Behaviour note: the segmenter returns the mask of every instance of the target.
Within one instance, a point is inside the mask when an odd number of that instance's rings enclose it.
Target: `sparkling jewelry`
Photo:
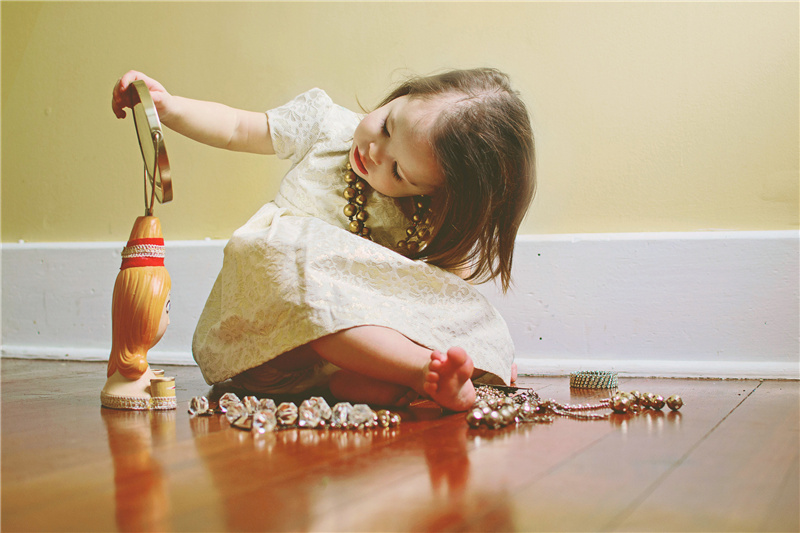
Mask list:
[[[277,419],[273,410],[261,410],[254,413],[252,417],[251,430],[257,433],[264,433],[274,431],[278,424]]]
[[[473,428],[486,427],[492,429],[499,429],[509,425],[529,422],[540,423],[551,423],[558,416],[582,420],[599,420],[608,419],[612,413],[625,414],[636,414],[645,409],[660,410],[666,405],[675,412],[684,404],[679,395],[671,396],[665,401],[662,396],[636,391],[615,393],[609,398],[602,399],[593,404],[563,404],[551,399],[541,400],[533,389],[481,385],[476,388],[476,402],[466,415],[466,421]],[[595,412],[605,409],[611,410],[603,413]]]
[[[616,372],[598,371],[579,371],[570,374],[570,388],[576,388],[591,389],[606,388],[613,389],[617,388],[618,382],[618,375]]]
[[[353,233],[371,240],[371,230],[366,225],[369,216],[366,210],[368,183],[353,171],[349,163],[347,163],[344,179],[346,186],[343,195],[348,202],[343,211],[349,220],[348,229]],[[414,254],[423,249],[430,237],[431,212],[430,207],[430,197],[422,195],[413,197],[415,211],[411,218],[411,225],[406,230],[406,238],[396,244],[398,251]]]
[[[191,399],[188,412],[192,416],[210,416],[216,414],[223,414],[232,427],[255,433],[263,433],[290,428],[306,428],[363,429],[396,427],[401,421],[399,414],[384,410],[374,411],[366,404],[353,405],[347,402],[337,403],[332,409],[322,397],[312,397],[302,402],[299,407],[293,402],[284,402],[276,406],[274,400],[268,398],[260,400],[253,396],[248,396],[240,400],[235,393],[225,393],[218,402],[216,408],[212,408],[207,398],[200,396]]]
[[[191,399],[188,413],[194,416],[199,415],[204,415],[209,413],[209,403],[206,397],[195,397]]]
[[[294,403],[288,402],[284,402],[279,404],[275,413],[279,424],[282,426],[293,426],[298,418],[298,408]]]
[[[677,395],[673,395],[666,399],[666,404],[672,411],[676,411],[680,409],[683,405],[683,401],[681,397]]]

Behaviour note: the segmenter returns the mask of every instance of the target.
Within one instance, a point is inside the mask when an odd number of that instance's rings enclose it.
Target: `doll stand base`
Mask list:
[[[114,409],[131,410],[173,410],[177,408],[176,397],[152,397],[148,398],[136,397],[124,397],[111,395],[101,391],[101,404],[105,407]]]
[[[138,380],[129,380],[116,372],[108,379],[100,395],[101,403],[104,407],[125,410],[172,410],[177,408],[175,392],[175,380],[171,377],[164,377],[162,370],[153,370],[149,368]]]

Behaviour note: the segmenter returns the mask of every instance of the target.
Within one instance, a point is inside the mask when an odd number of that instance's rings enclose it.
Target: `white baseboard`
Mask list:
[[[620,377],[642,377],[716,379],[764,379],[795,380],[800,379],[800,364],[796,362],[790,363],[781,362],[729,361],[694,361],[655,359],[632,360],[612,359],[541,359],[526,358],[517,360],[519,375],[548,376],[565,376],[572,372],[583,370],[601,370],[617,372]]]
[[[622,374],[682,377],[748,377],[800,379],[799,233],[795,231],[715,232],[520,236],[514,262],[515,290],[504,298],[490,289],[485,292],[506,317],[516,346],[521,373],[564,374],[575,370],[614,369]]]
[[[800,251],[798,231],[774,231],[520,236],[514,262],[515,289],[504,297],[492,283],[480,288],[507,319],[517,350],[517,362],[521,373],[559,375],[582,369],[615,370],[622,375],[643,376],[800,379]],[[15,243],[2,245],[2,357],[90,360],[107,360],[111,337],[110,320],[111,295],[124,242],[102,243]],[[194,364],[190,353],[192,332],[222,262],[223,240],[206,241],[167,241],[167,266],[173,279],[171,325],[163,339],[147,356],[155,364]]]
[[[86,360],[108,360],[111,343],[111,303],[114,284],[119,269],[124,242],[101,242],[97,243],[15,243],[2,245],[2,357]],[[222,264],[223,250],[226,241],[218,240],[197,241],[166,241],[167,255],[165,262],[172,279],[170,325],[161,341],[148,354],[148,361],[157,364],[194,364],[191,352],[191,341],[195,325]]]

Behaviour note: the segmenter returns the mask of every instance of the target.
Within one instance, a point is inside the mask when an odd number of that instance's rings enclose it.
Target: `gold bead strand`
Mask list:
[[[348,202],[343,211],[349,221],[348,230],[363,237],[371,240],[370,228],[366,227],[368,216],[366,209],[367,198],[366,193],[368,185],[365,180],[353,172],[351,165],[347,163],[344,179],[346,186],[343,195]],[[430,197],[422,195],[413,197],[415,211],[411,218],[411,224],[406,231],[406,238],[397,243],[397,249],[402,253],[415,254],[425,247],[430,237],[431,215],[430,205],[431,201]]]
[[[425,246],[430,235],[430,231],[428,227],[431,224],[430,197],[421,195],[413,197],[414,203],[415,211],[411,219],[412,225],[406,229],[406,238],[398,242],[397,246],[400,251],[407,251],[410,253],[415,254]]]
[[[365,181],[353,172],[349,162],[346,167],[345,180],[347,186],[344,191],[344,197],[348,202],[343,211],[350,221],[348,227],[352,233],[360,235],[365,238],[370,239],[370,229],[364,225],[368,218],[368,214],[365,209],[366,203],[366,199],[365,190],[367,185]]]

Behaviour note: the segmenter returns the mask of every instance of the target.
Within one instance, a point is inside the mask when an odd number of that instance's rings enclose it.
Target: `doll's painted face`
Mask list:
[[[153,342],[151,348],[157,344],[163,336],[166,331],[168,326],[170,322],[169,315],[171,304],[171,292],[172,291],[168,292],[162,312],[157,332]]]
[[[440,187],[443,181],[442,173],[435,159],[431,145],[431,128],[447,99],[441,98],[427,100],[404,96],[394,100],[370,113],[363,119],[355,130],[353,146],[350,152],[350,161],[353,171],[367,181],[376,191],[391,197],[405,197],[424,194],[433,195]]]

